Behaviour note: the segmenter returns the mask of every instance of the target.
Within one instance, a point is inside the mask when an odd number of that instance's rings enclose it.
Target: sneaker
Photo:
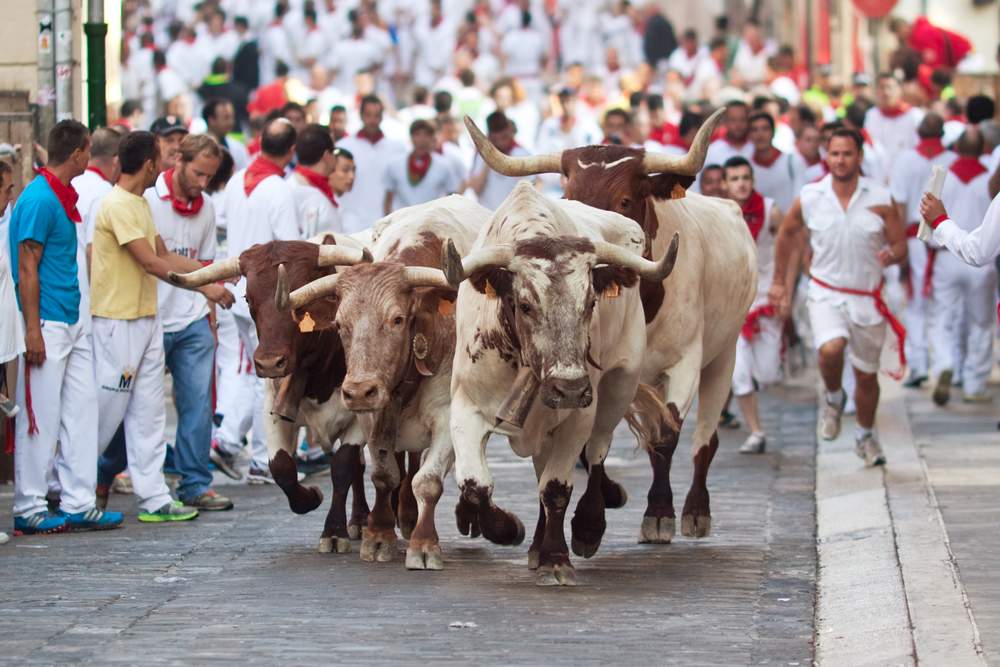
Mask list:
[[[13,400],[2,394],[0,394],[0,415],[10,418],[15,418],[18,414],[20,409]]]
[[[950,398],[951,385],[953,372],[950,370],[945,370],[939,375],[932,395],[932,399],[935,404],[939,406],[944,406],[949,402]]]
[[[98,484],[95,489],[96,505],[97,508],[102,510],[106,509],[110,493],[110,486]]]
[[[26,517],[15,517],[14,522],[14,527],[15,533],[19,533],[24,535],[41,534],[51,534],[64,532],[68,529],[65,515],[45,511],[41,511]]]
[[[228,477],[238,481],[242,479],[242,475],[238,471],[238,459],[237,455],[227,453],[219,446],[218,441],[213,441],[211,447],[209,456],[210,460],[216,467],[221,472]]]
[[[110,488],[114,493],[126,495],[133,493],[133,488],[132,481],[128,473],[119,473],[114,479]]]
[[[855,416],[857,410],[855,401],[852,397],[848,396],[843,411],[843,415],[850,416]]]
[[[762,433],[752,433],[745,441],[739,450],[739,453],[744,454],[759,454],[764,452],[766,447],[766,436]]]
[[[192,508],[203,511],[225,511],[233,509],[234,505],[230,499],[220,495],[210,488],[208,491],[194,497],[185,500],[184,504]]]
[[[5,544],[9,542],[10,538],[8,534],[5,532],[0,531],[0,545]]]
[[[872,467],[885,464],[886,460],[881,447],[874,435],[869,435],[855,442],[855,452],[858,457],[864,459],[866,467]]]
[[[902,384],[903,387],[913,389],[917,389],[921,387],[923,383],[929,379],[927,373],[917,373],[912,370]]]
[[[741,425],[739,421],[733,413],[727,410],[725,410],[720,414],[719,427],[725,429],[738,429]]]
[[[274,484],[275,482],[269,468],[265,467],[261,467],[255,464],[251,464],[247,474],[247,482],[250,484]],[[304,478],[304,475],[299,478],[299,481]]]
[[[973,393],[964,393],[962,400],[964,403],[975,404],[985,404],[993,402],[993,397],[989,392],[983,391],[985,392]]]
[[[88,511],[76,513],[62,513],[70,531],[77,532],[96,530],[108,530],[120,527],[124,519],[122,512],[104,511],[96,507]]]
[[[832,440],[836,439],[840,432],[841,420],[846,403],[846,393],[844,393],[839,405],[833,405],[825,400],[820,420],[819,434],[822,439],[827,440]]]
[[[149,523],[180,521],[188,521],[196,518],[199,513],[197,509],[185,505],[179,501],[172,501],[167,503],[154,512],[141,511],[138,516],[139,522],[151,522]]]
[[[307,476],[323,472],[328,470],[330,466],[330,460],[328,455],[324,453],[322,455],[312,459],[301,457],[297,459],[297,469]]]

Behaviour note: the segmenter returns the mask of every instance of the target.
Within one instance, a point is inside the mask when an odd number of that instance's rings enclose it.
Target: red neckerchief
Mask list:
[[[507,155],[511,155],[515,149],[520,147],[516,141],[513,141],[509,149],[507,150],[500,149],[503,154]]]
[[[80,214],[76,207],[79,196],[75,189],[70,185],[63,184],[47,167],[42,167],[37,171],[45,179],[62,206],[68,218],[75,223],[81,223],[82,219]]]
[[[769,168],[774,165],[777,160],[782,156],[782,152],[772,146],[770,156],[766,157],[761,157],[759,153],[755,151],[753,157],[753,162],[756,164],[766,168]]]
[[[673,146],[677,147],[686,151],[690,150],[690,146],[682,137],[678,136],[665,145],[668,146]]]
[[[179,215],[183,217],[195,217],[201,210],[204,203],[204,196],[202,195],[195,199],[190,201],[184,201],[175,195],[173,187],[173,179],[175,170],[172,168],[163,173],[165,185],[167,190],[167,196],[161,199],[170,199],[174,211]]]
[[[925,158],[929,160],[939,155],[945,151],[945,149],[940,138],[927,138],[921,140],[916,147],[917,152]]]
[[[95,173],[101,177],[104,180],[110,183],[111,179],[108,178],[100,168],[93,166],[87,166],[86,170]]]
[[[862,128],[859,131],[863,139],[865,144],[870,145],[875,145],[869,133],[866,129]]]
[[[245,194],[249,197],[252,192],[262,181],[271,176],[283,176],[284,170],[265,156],[261,155],[256,158],[247,168],[244,179],[244,186]]]
[[[363,127],[357,134],[356,136],[369,142],[373,145],[377,144],[380,140],[384,138],[384,134],[381,129],[378,129],[377,133],[372,136],[367,133]]]
[[[761,194],[754,190],[748,199],[741,207],[744,219],[755,242],[765,223],[765,200]]]
[[[431,157],[429,154],[421,158],[417,157],[415,153],[411,153],[408,157],[407,164],[407,178],[411,186],[415,186],[421,182],[428,172],[431,164]]]
[[[742,149],[742,147],[746,145],[748,139],[745,138],[742,142],[737,143],[730,139],[727,132],[727,135],[723,137],[723,140],[730,146],[737,149]]]
[[[896,106],[888,109],[879,107],[879,111],[887,118],[893,119],[901,116],[910,110],[910,106],[906,103],[901,103]]]
[[[195,36],[188,36],[183,39],[184,43],[191,45],[195,44],[196,39]]]
[[[963,156],[954,161],[950,168],[951,172],[965,184],[967,184],[976,177],[988,171],[977,158]]]
[[[297,166],[294,171],[305,179],[309,184],[322,192],[334,206],[337,206],[337,202],[328,178],[309,168],[302,166]]]
[[[659,143],[666,145],[672,144],[679,139],[679,128],[671,123],[667,122],[662,125],[651,130],[649,138]]]
[[[800,151],[798,151],[800,156],[806,164],[808,166],[814,166],[822,161],[822,157],[818,152],[815,159],[811,159],[806,156]]]

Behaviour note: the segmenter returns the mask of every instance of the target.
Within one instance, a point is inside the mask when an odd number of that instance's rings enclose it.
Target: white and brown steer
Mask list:
[[[648,450],[653,476],[638,540],[647,543],[668,543],[674,538],[676,521],[669,476],[671,461],[678,442],[681,425],[698,396],[697,422],[693,435],[694,476],[683,507],[682,534],[700,538],[710,533],[711,518],[707,474],[718,445],[717,426],[730,390],[738,337],[756,291],[756,247],[738,207],[733,201],[684,193],[704,164],[708,144],[724,110],[719,110],[702,125],[686,156],[649,154],[641,149],[613,145],[581,147],[547,155],[512,157],[499,152],[467,117],[465,122],[485,162],[499,173],[516,177],[557,172],[566,178],[565,198],[629,217],[641,226],[645,236],[645,258],[661,255],[677,232],[684,237],[684,251],[669,281],[641,281],[640,290],[646,325],[646,351],[642,366],[642,384],[655,387],[655,395],[643,389],[629,417],[630,425],[642,424],[643,447]],[[603,470],[591,468],[591,478],[599,476],[609,502],[620,496],[617,485],[607,479]]]
[[[549,200],[522,181],[498,208],[463,261],[450,253],[445,269],[452,283],[461,282],[457,304],[457,346],[452,374],[451,429],[461,501],[457,514],[462,534],[481,534],[497,544],[518,544],[524,539],[524,527],[517,517],[493,504],[494,483],[486,463],[485,448],[491,432],[506,434],[516,455],[533,458],[540,502],[539,520],[529,554],[529,567],[537,568],[539,585],[573,585],[576,579],[564,535],[564,515],[571,495],[573,466],[585,446],[590,464],[603,464],[614,431],[636,393],[645,342],[645,330],[637,278],[662,280],[670,273],[677,250],[677,239],[659,263],[641,258],[644,242],[641,228],[629,218],[574,202]],[[605,528],[603,495],[600,488],[589,484],[573,522],[573,543],[588,556],[597,550]]]
[[[341,391],[344,404],[360,415],[373,465],[372,478],[377,496],[362,537],[361,558],[368,561],[390,561],[396,553],[396,535],[390,496],[401,480],[395,453],[423,454],[419,469],[402,488],[416,497],[418,515],[414,526],[400,520],[403,537],[409,539],[405,564],[408,569],[442,570],[443,562],[433,512],[443,491],[443,481],[454,461],[449,425],[451,369],[455,346],[454,303],[458,289],[447,282],[441,268],[443,242],[450,238],[461,253],[469,250],[481,226],[490,218],[490,211],[458,195],[395,211],[375,225],[374,263],[341,268],[336,274],[311,283],[289,295],[292,310],[310,309],[327,299],[338,304],[334,321],[345,349],[347,368]]]
[[[319,552],[350,552],[350,538],[358,538],[369,511],[364,492],[362,448],[365,438],[354,414],[343,405],[339,390],[345,371],[344,353],[337,333],[329,328],[294,321],[282,299],[290,286],[299,286],[335,271],[335,265],[371,260],[370,253],[349,236],[328,234],[306,241],[276,241],[251,247],[238,257],[222,260],[190,274],[169,274],[175,284],[192,287],[241,276],[247,277],[247,298],[259,342],[253,358],[257,374],[265,379],[265,436],[273,478],[286,495],[291,511],[304,515],[320,506],[324,497],[317,487],[300,484],[295,463],[296,437],[300,425],[309,425],[316,443],[330,453],[333,496],[319,544]],[[349,523],[346,516],[347,490],[352,490],[352,511]],[[331,319],[336,304],[323,304]],[[341,446],[334,451],[334,443],[340,440]],[[317,320],[324,319],[317,308]]]

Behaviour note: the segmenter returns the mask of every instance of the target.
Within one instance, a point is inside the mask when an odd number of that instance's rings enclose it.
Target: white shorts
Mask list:
[[[878,324],[865,326],[854,323],[849,317],[847,305],[815,300],[810,298],[807,303],[816,347],[818,349],[828,342],[840,338],[846,339],[852,366],[861,372],[874,374],[878,372],[880,365],[880,359],[886,333],[886,324],[884,320]]]
[[[738,340],[736,350],[736,358],[732,385],[733,395],[744,396],[750,394],[757,388],[778,382],[781,378],[781,353],[783,322],[775,317],[762,317],[757,320],[760,329],[750,341],[741,335]]]

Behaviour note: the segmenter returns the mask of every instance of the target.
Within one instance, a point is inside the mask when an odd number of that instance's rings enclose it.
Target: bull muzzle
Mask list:
[[[370,412],[383,409],[389,403],[389,393],[382,382],[374,378],[353,378],[347,376],[341,386],[342,399],[347,408],[356,412]]]
[[[588,407],[593,400],[592,388],[589,377],[585,374],[574,378],[549,378],[542,381],[540,393],[543,404],[552,409],[575,409]]]
[[[258,350],[254,355],[254,363],[256,372],[259,377],[266,378],[281,378],[287,376],[292,370],[288,354],[268,354],[262,353]]]

